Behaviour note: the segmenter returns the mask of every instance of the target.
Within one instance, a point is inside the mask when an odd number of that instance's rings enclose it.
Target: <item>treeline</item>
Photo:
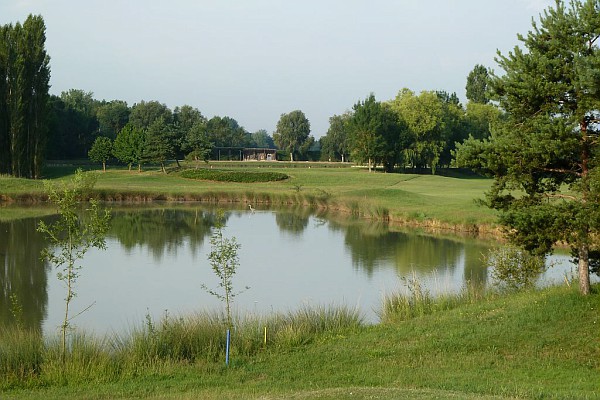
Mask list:
[[[455,93],[450,94],[442,91],[425,91],[418,94],[403,88],[394,99],[379,103],[372,94],[345,114],[332,116],[327,134],[317,141],[310,134],[310,123],[302,111],[296,110],[282,114],[271,136],[265,129],[250,133],[233,118],[216,116],[208,119],[196,108],[186,105],[171,109],[158,101],[141,101],[130,106],[123,100],[95,100],[93,93],[73,88],[57,96],[48,94],[50,74],[49,58],[45,50],[45,26],[41,16],[29,16],[24,24],[0,26],[0,165],[0,172],[20,177],[39,178],[44,159],[59,160],[86,159],[104,163],[114,157],[131,168],[146,163],[160,164],[164,168],[166,161],[183,159],[208,160],[214,157],[214,148],[280,148],[277,159],[351,161],[372,167],[383,166],[388,172],[398,168],[430,168],[434,173],[437,167],[451,165],[454,147],[470,136],[480,140],[489,136],[491,126],[502,117],[498,108],[489,104],[486,94],[488,71],[484,66],[476,66],[467,79],[467,105],[463,108]]]
[[[45,26],[42,17],[30,15],[23,24],[18,23],[0,26],[0,173],[21,177],[37,178],[40,174],[46,148],[48,127],[48,98],[50,73],[49,58],[45,50]]]
[[[501,119],[502,115],[499,109],[490,103],[486,94],[489,78],[487,68],[477,64],[467,78],[467,106],[463,107],[455,93],[450,94],[443,91],[424,91],[417,95],[409,89],[401,89],[395,99],[383,102],[378,102],[372,94],[364,100],[356,103],[351,111],[341,115],[335,115],[330,118],[330,126],[326,135],[321,140],[322,158],[342,161],[349,160],[367,165],[371,168],[380,165],[388,172],[398,168],[430,168],[433,174],[438,167],[451,165],[456,144],[462,142],[470,136],[480,140],[489,137],[491,127]]]
[[[123,100],[103,101],[96,100],[91,92],[72,89],[57,96],[51,96],[50,113],[52,117],[48,150],[48,159],[80,159],[90,157],[97,161],[103,161],[113,156],[128,165],[140,165],[147,162],[163,163],[169,159],[181,159],[187,156],[198,159],[204,159],[209,156],[213,147],[251,147],[274,148],[273,140],[264,129],[251,133],[247,131],[233,118],[216,116],[208,119],[195,107],[184,105],[173,110],[158,101],[141,101],[130,107]]]

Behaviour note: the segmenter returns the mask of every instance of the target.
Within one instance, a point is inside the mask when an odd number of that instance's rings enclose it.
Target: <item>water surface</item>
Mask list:
[[[241,245],[239,256],[240,265],[233,282],[239,293],[235,299],[235,309],[239,314],[284,312],[308,305],[344,305],[358,308],[368,321],[375,322],[384,294],[406,289],[404,280],[417,278],[432,293],[457,291],[468,281],[489,285],[488,272],[481,263],[481,257],[494,243],[454,236],[434,235],[416,231],[403,231],[383,223],[343,219],[330,219],[305,209],[287,210],[228,211],[224,236],[235,238]],[[83,268],[76,286],[77,296],[73,302],[73,314],[93,304],[91,308],[72,321],[79,328],[102,334],[115,331],[119,332],[141,324],[147,314],[159,319],[164,313],[180,315],[197,311],[223,309],[220,301],[202,289],[202,284],[215,289],[219,286],[206,257],[210,250],[209,240],[215,220],[214,207],[188,205],[179,207],[165,206],[145,208],[114,209],[111,229],[107,237],[107,250],[91,249],[81,263]],[[0,224],[0,246],[2,289],[0,308],[0,323],[13,323],[10,294],[17,296],[27,325],[41,327],[50,334],[61,324],[64,307],[65,287],[56,277],[57,271],[39,259],[40,251],[48,244],[36,230],[38,219],[23,219]],[[559,280],[571,267],[566,256],[554,256],[560,266],[547,272],[543,280]]]

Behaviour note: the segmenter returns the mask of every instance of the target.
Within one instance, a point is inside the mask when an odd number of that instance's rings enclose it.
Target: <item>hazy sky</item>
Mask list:
[[[443,90],[457,93],[464,102],[466,77],[477,63],[496,69],[494,58],[497,49],[505,53],[518,44],[517,34],[530,31],[532,17],[537,18],[554,0],[278,0],[0,0],[0,24],[23,22],[29,13],[43,15],[47,29],[47,50],[51,57],[51,93],[58,94],[72,88],[93,92],[97,100],[126,100],[130,106],[141,100],[158,100],[172,108],[186,104],[197,108],[208,118],[216,115],[233,117],[250,132],[263,128],[272,133],[281,114],[300,108],[311,122],[312,134],[318,138],[327,132],[329,116],[344,112],[373,92],[378,100],[392,99],[403,86],[418,92],[425,90]]]

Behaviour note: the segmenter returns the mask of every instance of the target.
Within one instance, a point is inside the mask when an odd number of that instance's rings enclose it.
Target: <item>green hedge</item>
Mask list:
[[[185,178],[194,179],[219,181],[228,182],[233,182],[250,183],[259,182],[280,181],[290,178],[287,174],[275,172],[260,172],[238,171],[211,169],[192,169],[181,172],[181,176]]]

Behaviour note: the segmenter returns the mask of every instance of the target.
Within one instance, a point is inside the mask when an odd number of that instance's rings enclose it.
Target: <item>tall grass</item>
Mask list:
[[[60,339],[56,337],[44,339],[41,334],[15,327],[0,329],[0,389],[33,385],[60,385],[87,382],[102,382],[115,381],[123,377],[134,377],[142,372],[176,364],[210,364],[224,360],[226,320],[222,314],[205,312],[181,317],[174,317],[167,314],[157,322],[147,316],[145,323],[125,333],[102,338],[76,332],[69,335],[67,354],[63,361]],[[303,307],[299,311],[268,316],[236,317],[230,350],[233,357],[250,357],[262,351],[287,349],[310,343],[322,335],[332,335],[359,328],[363,323],[358,311],[344,307]]]
[[[435,296],[427,289],[423,285],[419,279],[413,275],[412,277],[403,279],[406,291],[389,294],[384,295],[382,307],[378,313],[382,323],[394,323],[428,315],[438,312],[450,310],[466,304],[472,304],[494,295],[490,290],[486,291],[483,286],[468,281],[459,292],[453,293],[443,293]]]
[[[11,386],[20,382],[26,381],[39,375],[44,359],[44,345],[42,336],[40,332],[31,330],[26,330],[16,326],[10,326],[8,327],[0,327],[0,376],[4,385]]]

